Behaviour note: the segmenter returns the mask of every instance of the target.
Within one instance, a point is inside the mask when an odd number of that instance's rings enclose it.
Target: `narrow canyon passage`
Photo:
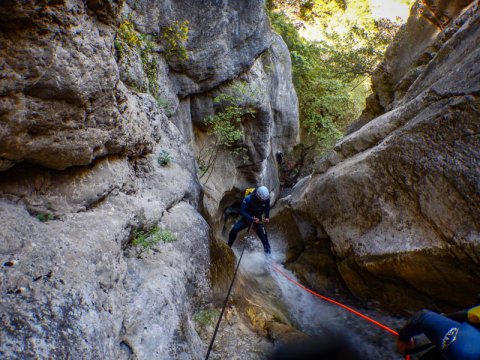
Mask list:
[[[0,46],[0,359],[203,360],[245,239],[238,237],[231,252],[221,231],[228,210],[243,202],[246,189],[263,186],[269,189],[272,209],[267,230],[273,250],[272,263],[266,261],[260,240],[250,232],[241,266],[210,360],[264,360],[284,340],[317,336],[319,340],[344,337],[361,352],[359,359],[399,359],[393,335],[304,291],[273,269],[273,262],[288,276],[397,330],[407,319],[384,314],[411,314],[427,308],[442,314],[472,307],[478,299],[480,272],[480,0],[391,0],[410,8],[409,17],[400,22],[374,18],[374,0],[231,0],[227,1],[145,0],[0,0]],[[308,38],[298,25],[313,22],[317,36],[339,27],[331,39]]]

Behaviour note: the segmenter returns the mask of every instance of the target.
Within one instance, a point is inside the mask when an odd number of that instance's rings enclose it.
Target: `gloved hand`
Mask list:
[[[260,219],[256,217],[253,217],[253,221],[255,224],[259,224],[260,223]]]
[[[413,338],[411,339],[407,342],[401,340],[397,338],[397,344],[396,342],[398,352],[404,354],[408,351],[413,349],[415,345],[414,339]]]

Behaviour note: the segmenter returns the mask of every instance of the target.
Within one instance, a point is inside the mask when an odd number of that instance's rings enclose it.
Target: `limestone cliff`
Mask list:
[[[202,359],[206,350],[191,321],[194,311],[211,300],[211,253],[232,262],[232,255],[210,235],[210,228],[198,209],[207,208],[207,216],[215,216],[219,210],[213,202],[227,191],[270,178],[269,186],[278,189],[274,152],[283,151],[296,141],[298,121],[296,97],[290,79],[289,55],[282,41],[271,31],[262,1],[199,1],[45,0],[36,2],[7,0],[0,3],[0,129],[0,274],[1,308],[0,353],[3,358]],[[208,185],[204,203],[193,151],[205,130],[196,124],[213,111],[212,98],[232,87],[239,78],[258,89],[252,99],[258,114],[243,125],[244,137],[241,145],[250,150],[242,171],[226,152],[221,163],[236,175],[227,179],[217,168]],[[158,244],[139,255],[131,241],[142,231],[147,232],[156,226],[168,230],[177,240]],[[178,34],[167,29],[188,23],[188,38],[176,43]]]
[[[353,293],[364,299],[377,299],[385,305],[398,309],[452,305],[467,306],[472,304],[479,290],[480,198],[480,126],[479,115],[480,67],[480,18],[478,1],[418,1],[414,6],[406,27],[399,32],[374,80],[373,107],[364,114],[363,122],[356,123],[357,130],[340,141],[332,152],[318,162],[313,174],[298,183],[279,215],[279,219],[296,219],[296,230],[300,235],[300,240],[291,245],[290,256],[291,265],[313,286],[324,289],[333,285],[325,277],[325,272],[338,273]]]

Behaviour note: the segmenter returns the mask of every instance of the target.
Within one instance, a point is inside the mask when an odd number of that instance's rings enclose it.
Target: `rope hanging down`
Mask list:
[[[241,261],[243,256],[246,245],[246,242],[244,245],[238,262],[234,273],[233,278],[228,291],[218,320],[215,328],[214,333],[212,338],[206,355],[205,360],[208,360],[211,351],[213,347],[214,341],[216,337],[217,332],[227,304],[237,273]],[[249,226],[248,232],[250,231],[251,225]]]

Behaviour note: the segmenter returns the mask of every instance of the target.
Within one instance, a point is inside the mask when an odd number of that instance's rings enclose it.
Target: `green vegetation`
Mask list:
[[[211,309],[204,309],[206,310],[201,310],[194,314],[192,318],[194,321],[203,327],[209,326],[210,325],[214,325],[218,317],[218,311]]]
[[[243,138],[243,131],[240,127],[243,119],[254,115],[255,111],[249,102],[253,92],[245,83],[241,82],[232,87],[232,94],[223,93],[215,97],[213,101],[221,110],[212,115],[207,117],[204,121],[207,127],[210,138],[199,151],[196,159],[200,170],[200,179],[207,175],[205,182],[207,182],[214,168],[220,149],[228,150],[236,156],[240,156],[245,152],[243,148],[234,146],[237,142]]]
[[[162,96],[158,96],[155,98],[158,105],[159,106],[163,108],[167,113],[168,115],[170,112],[170,108],[168,100],[162,97]]]
[[[293,79],[299,100],[300,122],[305,142],[315,144],[318,151],[322,153],[329,149],[343,134],[347,126],[360,115],[364,107],[366,98],[370,92],[370,76],[383,57],[384,52],[400,25],[387,19],[376,20],[372,18],[369,0],[303,0],[294,2],[287,0],[270,0],[267,4],[273,28],[282,36],[291,52]]]
[[[210,338],[219,315],[218,311],[214,309],[203,309],[193,314],[192,319],[195,325],[195,329],[200,336],[204,340],[210,340]]]
[[[182,22],[178,21],[174,21],[169,24],[169,26],[162,28],[162,33],[161,38],[165,40],[167,44],[166,51],[166,58],[172,58],[174,57],[181,61],[188,59],[188,55],[184,44],[188,39],[189,28],[188,27],[189,22],[186,20]]]
[[[54,219],[54,218],[53,214],[49,213],[38,213],[34,216],[41,222],[46,222]]]
[[[141,43],[142,41],[140,35],[134,28],[133,23],[127,20],[125,20],[120,24],[114,44],[117,51],[117,56],[121,59],[132,54],[130,53],[137,47],[141,47]]]
[[[139,91],[148,91],[156,100],[158,105],[166,109],[168,103],[160,96],[158,80],[157,81],[158,63],[157,57],[154,55],[155,43],[150,36],[142,34],[135,30],[132,20],[124,20],[120,25],[118,30],[116,39],[114,43],[119,60],[127,59],[133,56],[134,52],[139,51],[143,69],[148,81],[148,89],[136,89]],[[166,46],[165,55],[168,59],[174,57],[180,60],[187,60],[188,56],[185,48],[184,43],[188,38],[188,21],[181,22],[177,21],[173,21],[170,25],[162,29],[162,34],[159,39],[166,41]]]
[[[144,252],[148,251],[153,248],[156,244],[160,242],[169,243],[173,242],[177,240],[175,235],[168,230],[160,228],[159,226],[156,226],[147,231],[135,229],[132,235],[131,245],[135,248],[137,257],[141,258]]]
[[[148,81],[148,89],[137,89],[141,91],[146,90],[156,98],[159,97],[159,87],[157,79],[157,70],[158,62],[156,58],[153,54],[155,43],[147,38],[147,36],[136,31],[132,22],[128,20],[124,20],[119,27],[114,45],[116,49],[119,60],[126,59],[133,56],[134,51],[138,51],[140,54],[143,70],[147,77]]]
[[[146,42],[147,45],[142,49],[141,54],[142,66],[148,80],[148,90],[156,100],[159,96],[159,87],[157,79],[158,64],[158,60],[152,54],[152,46],[150,42]]]
[[[158,164],[163,167],[168,165],[173,159],[172,155],[166,150],[162,149],[159,154],[158,159]]]

